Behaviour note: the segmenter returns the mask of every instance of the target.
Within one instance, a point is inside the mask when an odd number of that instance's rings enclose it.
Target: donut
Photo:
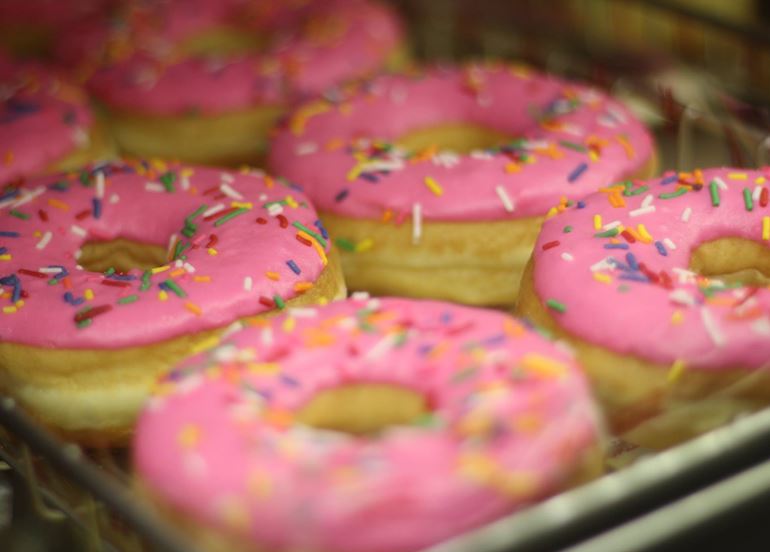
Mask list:
[[[615,431],[630,442],[653,448],[664,448],[770,403],[770,218],[768,170],[721,168],[667,174],[648,181],[627,181],[604,187],[545,222],[523,279],[517,312],[566,338],[576,349]]]
[[[36,65],[15,63],[0,57],[0,186],[14,179],[28,175],[59,170],[67,170],[85,163],[109,158],[114,155],[113,144],[91,111],[83,91],[51,71]]]
[[[138,156],[157,156],[194,162],[234,165],[253,162],[264,149],[267,131],[289,103],[307,94],[321,92],[326,87],[376,70],[400,59],[402,43],[401,26],[389,8],[363,0],[312,1],[302,4],[274,3],[269,17],[242,17],[238,2],[182,1],[170,0],[129,18],[131,44],[111,45],[117,59],[97,69],[88,81],[88,87],[108,111],[117,140],[124,152]],[[269,35],[262,52],[254,52],[256,38]]]
[[[271,315],[289,306],[313,304],[346,295],[338,263],[314,210],[300,190],[258,172],[233,172],[153,161],[100,165],[74,172],[31,179],[21,186],[3,189],[0,200],[0,391],[13,396],[45,425],[76,441],[97,445],[126,440],[136,415],[156,376],[197,348],[202,347],[243,317]]]
[[[382,76],[296,108],[277,130],[270,148],[269,165],[275,173],[302,183],[342,252],[343,266],[349,287],[375,293],[451,300],[474,305],[511,305],[515,299],[520,275],[531,251],[543,215],[564,209],[574,198],[622,176],[646,174],[654,165],[653,141],[644,127],[633,118],[627,109],[598,90],[537,73],[523,66],[493,63],[431,69],[422,74]]]
[[[600,424],[585,381],[572,356],[506,314],[444,303],[391,298],[371,299],[356,297],[312,309],[298,309],[231,334],[217,346],[189,359],[161,379],[139,418],[133,449],[137,488],[162,512],[209,549],[235,550],[411,551],[421,549],[519,509],[554,492],[589,479],[600,472]]]

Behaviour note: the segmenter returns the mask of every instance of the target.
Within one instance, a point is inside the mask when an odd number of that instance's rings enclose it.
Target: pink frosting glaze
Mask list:
[[[653,145],[649,133],[623,106],[596,89],[536,73],[522,66],[503,66],[499,64],[448,69],[436,68],[421,76],[383,76],[353,89],[301,106],[276,135],[271,147],[270,164],[274,171],[301,182],[320,210],[357,218],[379,219],[386,210],[407,214],[419,203],[425,218],[437,220],[493,220],[545,214],[562,196],[577,197],[640,168],[650,157]],[[392,145],[398,137],[414,129],[459,122],[474,123],[521,138],[499,148],[460,155],[448,151],[410,153]],[[425,185],[429,177],[438,187]]]
[[[692,251],[702,243],[724,237],[738,237],[756,241],[766,247],[770,245],[770,207],[768,203],[768,171],[724,168],[666,175],[654,180],[607,188],[588,197],[545,222],[534,251],[534,286],[541,301],[554,300],[552,315],[563,329],[586,341],[600,345],[618,353],[633,355],[661,364],[681,360],[688,369],[770,368],[770,290],[764,287],[725,286],[717,280],[704,278],[687,271]],[[611,237],[622,227],[624,233]]]
[[[306,291],[323,271],[329,245],[315,212],[299,190],[256,172],[240,173],[157,162],[151,163],[99,165],[76,174],[49,176],[29,181],[21,187],[7,188],[0,193],[0,340],[42,347],[111,349],[144,345],[229,324],[241,317],[282,307],[283,301]],[[78,268],[76,254],[85,242],[112,240],[119,237],[169,248],[170,263],[152,271],[132,270],[125,274],[92,272]]]
[[[401,28],[393,12],[384,6],[363,0],[316,1],[297,6],[285,6],[259,11],[256,15],[236,17],[246,9],[243,2],[215,3],[204,0],[193,2],[166,2],[152,10],[142,10],[114,33],[133,33],[134,51],[97,70],[89,82],[89,87],[99,99],[112,107],[154,114],[178,114],[188,112],[219,113],[265,104],[283,104],[299,96],[320,92],[331,85],[378,70],[401,41]],[[215,56],[175,57],[172,53],[175,45],[189,37],[213,27],[226,25],[244,28],[254,32],[276,32],[273,26],[281,22],[280,32],[272,38],[264,53],[229,57]],[[93,44],[111,33],[104,29],[96,29],[80,38],[82,50],[93,50]],[[79,49],[70,43],[70,49]]]
[[[56,74],[39,66],[30,64],[16,64],[0,58],[0,132],[0,185],[18,177],[41,172],[88,141],[88,129],[94,121],[86,99],[80,90],[63,80]]]
[[[92,15],[98,12],[103,12],[114,1],[110,0],[1,0],[0,5],[0,22],[4,25],[14,25],[19,24],[45,27],[55,30],[60,30],[84,17]]]
[[[230,335],[217,347],[190,359],[162,380],[139,420],[134,446],[135,466],[139,477],[160,498],[196,520],[222,528],[231,528],[270,550],[409,551],[428,546],[513,511],[561,487],[583,453],[596,444],[599,433],[595,411],[583,377],[571,355],[504,314],[437,302],[355,298],[316,309],[303,309]],[[392,427],[375,436],[363,437],[293,423],[291,416],[319,391],[353,383],[387,383],[413,390],[426,396],[431,412],[414,425]]]

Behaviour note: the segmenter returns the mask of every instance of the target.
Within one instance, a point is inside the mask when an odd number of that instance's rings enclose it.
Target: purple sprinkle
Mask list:
[[[626,260],[630,268],[635,271],[639,269],[639,265],[637,260],[633,254],[633,253],[627,253],[626,256]]]
[[[0,255],[7,253],[8,249],[5,247],[0,247]]]
[[[94,219],[99,219],[101,218],[102,208],[102,203],[101,199],[97,198],[92,198],[92,203],[93,207],[92,211]]]
[[[336,202],[340,202],[344,200],[349,194],[349,190],[347,189],[343,189],[335,196],[335,200]]]
[[[586,204],[583,200],[577,202],[577,207],[578,209],[582,209],[585,208]]]
[[[618,277],[624,280],[629,280],[648,283],[649,279],[641,273],[635,272],[625,272]]]
[[[667,256],[667,251],[661,241],[655,241],[654,244],[658,252],[663,256]]]
[[[301,271],[297,264],[292,260],[288,260],[286,263],[291,270],[297,275],[301,275]]]
[[[629,249],[629,245],[625,243],[606,243],[608,244],[604,244],[604,248],[607,249],[620,249],[625,250]]]
[[[329,235],[327,231],[320,220],[315,220],[314,224],[321,234],[324,239],[329,239]]]
[[[359,177],[373,183],[377,183],[379,180],[377,176],[373,174],[369,173],[360,173]]]
[[[586,171],[588,167],[587,163],[583,162],[574,169],[568,176],[568,182],[573,183],[580,178],[582,174]]]
[[[678,175],[674,174],[666,177],[661,180],[660,185],[667,185],[672,183],[678,181]]]
[[[19,237],[19,233],[18,232],[10,231],[0,231],[0,237],[6,237],[15,238]]]

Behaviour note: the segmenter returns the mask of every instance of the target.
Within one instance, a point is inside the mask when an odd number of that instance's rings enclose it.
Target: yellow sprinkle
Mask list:
[[[294,286],[294,291],[301,292],[307,291],[313,287],[313,283],[309,282],[297,282]]]
[[[340,148],[344,145],[344,141],[339,138],[335,138],[330,140],[325,144],[325,149],[328,151],[332,151],[336,150]]]
[[[212,248],[208,248],[207,250],[208,254],[214,256],[218,254],[218,252],[216,249]]]
[[[192,176],[194,173],[194,169],[190,168],[185,168],[180,170],[180,176],[184,178],[188,178]]]
[[[609,284],[612,282],[612,278],[608,275],[603,273],[598,272],[594,272],[593,274],[593,278],[598,281],[602,283]]]
[[[372,238],[367,238],[359,242],[355,247],[355,252],[359,253],[364,252],[370,250],[373,246],[374,242]]]
[[[48,204],[53,207],[64,211],[68,211],[70,207],[67,203],[64,202],[54,198],[49,198],[47,201]]]
[[[13,306],[7,306],[3,307],[3,313],[6,314],[11,314],[17,312],[17,307]]]
[[[596,230],[600,230],[602,227],[602,219],[601,215],[597,214],[596,213],[593,217],[593,222],[595,231]]]
[[[645,224],[639,224],[637,228],[638,229],[638,233],[640,237],[642,242],[647,243],[652,243],[653,237],[649,233],[644,225]]]
[[[16,307],[19,308],[23,307],[24,305],[25,304],[23,299],[19,299],[15,304]]]
[[[164,266],[155,267],[151,269],[151,273],[153,274],[157,274],[166,271],[170,269],[170,265],[162,265]]]
[[[280,372],[280,364],[273,362],[258,363],[252,362],[247,365],[250,372],[255,374],[266,375],[274,375]]]
[[[36,232],[33,232],[34,237],[38,238],[42,236],[42,232],[38,230],[34,231]]]
[[[164,290],[160,290],[158,293],[158,299],[162,301],[166,301],[168,299],[168,295],[166,291]]]
[[[194,345],[191,349],[190,354],[196,354],[201,352],[215,347],[219,345],[221,340],[218,336],[211,336]]]
[[[746,180],[747,178],[747,174],[745,173],[730,173],[727,175],[728,179],[739,180]]]
[[[681,310],[677,309],[672,313],[671,322],[672,324],[677,325],[681,324],[683,321],[683,314]]]
[[[358,178],[364,167],[363,163],[358,163],[347,173],[346,177],[348,181],[352,181]]]
[[[240,202],[235,201],[231,202],[231,207],[236,208],[241,208],[252,209],[254,205],[250,202]]]
[[[266,277],[271,280],[276,281],[280,280],[280,276],[281,275],[276,272],[269,271],[265,273]]]
[[[272,493],[273,487],[273,482],[269,475],[264,473],[255,472],[249,476],[247,483],[247,488],[250,494],[262,499],[269,498]]]
[[[765,241],[770,241],[770,216],[764,216],[762,226],[762,239]]]
[[[184,303],[185,308],[186,308],[197,316],[201,316],[202,314],[202,309],[196,304],[188,301]]]
[[[755,179],[755,183],[761,185],[765,183],[766,181],[765,177],[761,176]]]
[[[284,319],[283,325],[282,323],[282,328],[285,333],[289,333],[293,331],[296,326],[296,320],[293,316],[289,316]]]
[[[286,196],[285,200],[287,205],[288,206],[292,208],[296,208],[298,207],[298,203],[296,201],[293,197],[289,195],[290,196]]]
[[[0,256],[0,261],[8,261],[12,260],[12,258],[11,254],[3,254],[1,255]]]
[[[155,158],[151,160],[151,165],[158,171],[163,172],[167,171],[167,165],[163,160],[156,158]]]
[[[184,448],[192,448],[200,441],[201,433],[200,428],[196,425],[188,423],[182,428],[177,437],[177,440],[180,446]]]
[[[594,150],[590,150],[589,153],[589,158],[592,159],[590,160],[595,162],[599,160],[599,157],[596,151]]]
[[[674,383],[680,378],[683,373],[685,368],[685,363],[680,359],[676,359],[672,365],[667,375],[667,383]]]
[[[326,266],[328,262],[325,252],[315,238],[305,232],[301,230],[297,234],[310,242],[318,254],[321,259],[324,266]]]
[[[630,142],[623,135],[619,135],[615,138],[624,150],[626,154],[629,159],[633,159],[635,156],[635,151],[633,147]]]
[[[89,301],[94,299],[94,293],[92,289],[88,288],[84,290],[84,298]]]
[[[504,169],[506,173],[515,173],[519,172],[521,169],[521,165],[515,162],[510,162],[505,165]]]
[[[565,364],[549,357],[533,353],[527,353],[520,361],[521,366],[528,372],[545,377],[558,377],[566,373],[567,367]]]
[[[550,208],[546,216],[546,218],[551,218],[559,213],[559,211],[557,207],[554,207]]]
[[[428,188],[434,195],[439,196],[443,195],[443,188],[438,184],[436,180],[429,176],[424,177],[424,183]]]
[[[193,277],[193,281],[203,283],[210,283],[211,281],[211,276],[199,275],[200,276],[195,276]]]

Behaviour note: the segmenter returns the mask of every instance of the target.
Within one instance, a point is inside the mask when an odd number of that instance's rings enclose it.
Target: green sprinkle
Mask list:
[[[635,196],[645,192],[650,189],[649,188],[646,184],[635,189],[626,189],[623,193],[624,196]]]
[[[601,232],[595,233],[594,236],[595,237],[607,238],[616,236],[620,233],[618,228],[616,227]]]
[[[214,226],[217,227],[240,215],[249,211],[249,209],[245,208],[239,208],[234,211],[223,216],[214,222]]]
[[[133,294],[128,296],[118,299],[117,303],[122,304],[128,304],[133,303],[139,300],[139,295],[135,294]]]
[[[263,207],[267,209],[275,205],[285,205],[288,203],[284,200],[275,200],[277,201],[272,201],[264,203]]]
[[[566,306],[562,303],[554,299],[549,299],[546,301],[546,305],[553,310],[558,311],[556,312],[563,313],[567,311]]]
[[[587,148],[580,144],[573,142],[564,140],[559,142],[559,144],[569,149],[582,153],[588,152]]]
[[[342,238],[336,238],[334,241],[337,246],[341,249],[350,252],[354,252],[356,248],[355,244],[349,240]]]
[[[144,291],[148,290],[151,286],[151,270],[145,270],[142,275],[141,279],[142,283],[139,289],[140,291]]]
[[[171,193],[175,191],[174,183],[176,179],[176,173],[169,171],[160,176],[159,179],[162,184],[167,192]]]
[[[175,244],[173,259],[175,260],[180,257],[183,251],[189,247],[191,247],[189,243],[182,242],[181,240],[176,242],[176,246]]]
[[[743,188],[743,195],[745,207],[747,211],[753,211],[753,199],[751,190],[748,188]]]
[[[106,276],[109,276],[115,273],[116,272],[114,267],[111,267],[106,270],[102,273]]]
[[[53,188],[60,191],[67,191],[69,188],[69,183],[66,181],[59,181],[51,185],[51,188]]]
[[[83,329],[88,327],[93,323],[93,319],[91,318],[87,318],[83,320],[80,320],[82,321],[76,323],[76,327],[79,329]]]
[[[286,305],[283,299],[278,295],[273,295],[273,300],[275,304],[278,308],[279,310],[283,310],[286,306]]]
[[[60,280],[55,278],[53,278],[48,280],[48,285],[54,285],[58,284]]]
[[[90,175],[88,171],[82,171],[79,176],[79,180],[83,186],[90,186]]]
[[[195,234],[197,230],[197,225],[193,224],[189,223],[191,224],[186,224],[185,226],[181,231],[182,235],[183,235],[188,238],[192,238]]]
[[[187,296],[186,292],[172,280],[168,279],[163,282],[174,294],[181,298],[185,298]]]
[[[291,224],[295,227],[305,232],[315,238],[323,248],[326,248],[327,244],[325,239],[318,233],[308,228],[298,221],[296,221]]]
[[[617,291],[621,293],[627,293],[629,290],[630,292],[630,287],[628,285],[624,284],[618,286]]]
[[[31,217],[27,214],[16,210],[12,208],[9,212],[9,214],[13,216],[22,220],[27,220]]]
[[[185,224],[189,223],[197,217],[206,211],[207,207],[206,203],[201,205],[201,206],[185,218]]]
[[[687,189],[683,187],[673,192],[664,193],[658,194],[658,198],[663,199],[670,199],[678,197],[687,193]]]
[[[566,233],[571,233],[573,229],[573,227],[569,225],[563,228],[563,232]]]
[[[712,180],[709,185],[712,205],[717,208],[720,204],[720,197],[718,185],[716,180]]]

